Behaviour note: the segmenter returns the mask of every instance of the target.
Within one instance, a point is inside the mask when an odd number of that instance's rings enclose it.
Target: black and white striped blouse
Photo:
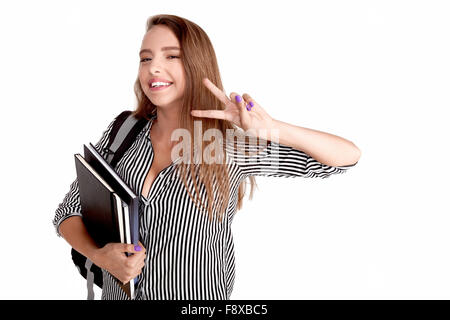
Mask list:
[[[137,279],[136,299],[172,299],[176,300],[195,299],[229,299],[233,289],[235,275],[234,248],[231,224],[236,210],[239,184],[248,176],[326,178],[333,174],[342,173],[357,164],[339,167],[334,167],[322,164],[303,152],[287,146],[269,141],[265,149],[257,155],[245,156],[228,147],[226,162],[229,167],[230,181],[230,196],[225,216],[219,224],[216,214],[211,222],[208,215],[198,208],[191,199],[182,180],[173,168],[176,161],[161,171],[155,179],[146,198],[140,193],[154,157],[150,136],[150,129],[156,113],[138,135],[135,141],[114,168],[117,172],[140,197],[139,213],[140,223],[140,240],[147,250],[146,264]],[[53,222],[59,237],[59,226],[64,219],[75,215],[82,216],[78,182],[76,178],[66,195],[56,210]],[[103,270],[103,280],[102,299],[128,299],[107,271]],[[108,126],[95,146],[104,157],[103,148],[108,144],[109,134],[113,125],[113,120]],[[205,200],[204,188],[201,188],[201,197]],[[270,164],[275,159],[278,166]]]

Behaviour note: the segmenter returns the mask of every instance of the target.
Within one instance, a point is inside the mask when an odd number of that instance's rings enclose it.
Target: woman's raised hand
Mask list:
[[[256,135],[259,136],[259,130],[271,130],[273,127],[273,121],[274,121],[260,105],[246,93],[241,96],[234,92],[230,93],[230,98],[227,97],[225,93],[215,86],[208,78],[204,78],[203,83],[225,106],[225,110],[191,110],[191,116],[221,119],[229,121],[245,131],[250,130],[250,132],[256,129]]]

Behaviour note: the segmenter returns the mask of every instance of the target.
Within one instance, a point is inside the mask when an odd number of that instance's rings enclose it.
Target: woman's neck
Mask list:
[[[179,117],[180,111],[173,110],[169,110],[157,107],[157,118],[154,119],[151,130],[151,134],[152,138],[162,144],[163,146],[172,147],[178,142],[176,141],[171,141],[171,136],[173,131],[179,128]]]

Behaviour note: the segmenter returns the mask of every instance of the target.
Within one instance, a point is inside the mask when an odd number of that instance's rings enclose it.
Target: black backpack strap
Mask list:
[[[110,134],[110,140],[107,146],[109,149],[109,147],[112,143],[114,140],[116,136],[118,131],[123,123],[128,117],[132,112],[133,111],[127,110],[120,113],[115,119],[115,123],[114,121],[113,127]]]
[[[132,111],[125,111],[117,116],[110,134],[110,139],[108,144],[104,150],[106,153],[106,160],[110,163],[112,167],[115,167],[116,165],[135,140],[137,136],[145,126],[148,122],[148,120],[144,118],[139,119],[132,115]]]
[[[115,140],[118,132],[122,125],[126,120],[132,112],[133,111],[126,110],[121,113],[115,118],[113,126],[110,133],[109,141],[107,145],[103,150],[106,154],[106,158],[109,159],[109,164],[111,159],[111,158],[114,154],[116,150],[110,150],[111,146]]]

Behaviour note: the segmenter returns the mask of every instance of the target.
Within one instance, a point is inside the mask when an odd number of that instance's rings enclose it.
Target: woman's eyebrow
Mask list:
[[[175,46],[170,46],[166,47],[162,47],[161,49],[162,51],[171,50],[180,50],[180,48]],[[149,49],[142,49],[139,53],[140,56],[142,53],[147,52],[151,53],[153,52]]]

